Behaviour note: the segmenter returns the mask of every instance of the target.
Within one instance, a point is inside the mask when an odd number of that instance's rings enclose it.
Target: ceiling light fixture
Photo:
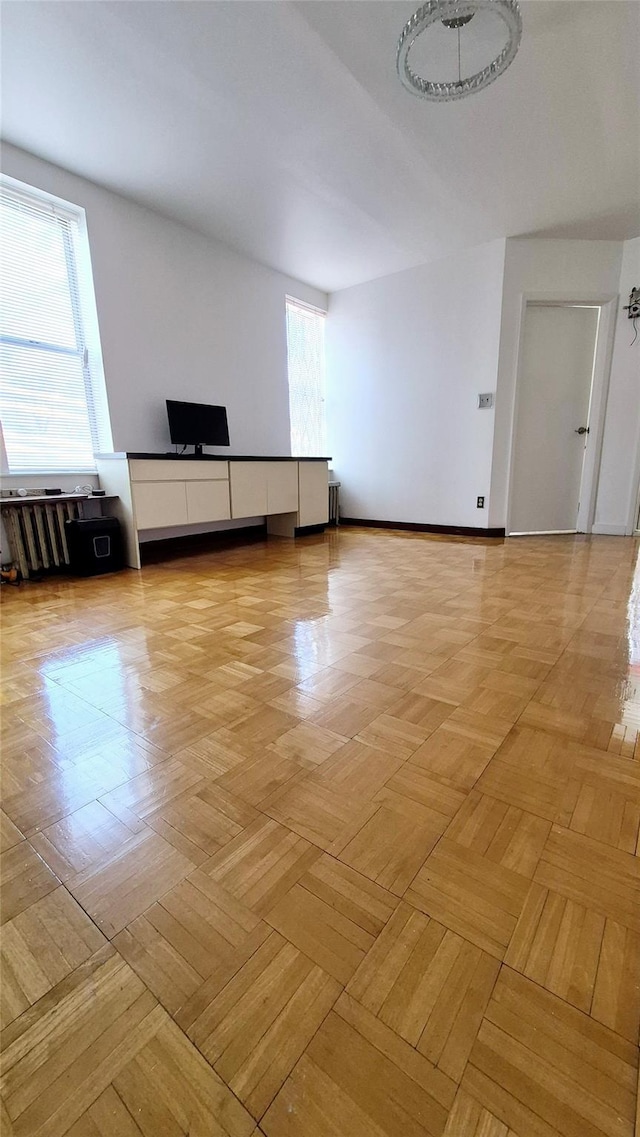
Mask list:
[[[450,101],[462,98],[485,88],[503,73],[515,58],[520,42],[522,30],[522,20],[517,0],[427,0],[414,14],[404,27],[398,43],[396,60],[398,73],[403,84],[409,92],[431,101]],[[437,22],[457,33],[458,78],[445,81],[433,81],[419,75],[410,66],[409,57],[418,37]],[[497,56],[480,70],[469,76],[463,78],[461,66],[461,30],[467,28],[475,15],[482,12],[494,13],[503,23],[507,41]],[[466,39],[472,35],[472,28],[465,32]]]

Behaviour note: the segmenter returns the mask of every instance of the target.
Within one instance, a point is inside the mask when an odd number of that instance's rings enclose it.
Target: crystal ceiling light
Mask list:
[[[396,60],[398,73],[403,84],[409,92],[431,101],[450,101],[462,98],[481,90],[489,85],[505,71],[515,58],[520,42],[522,30],[522,20],[517,0],[427,0],[414,14],[404,27],[398,43]],[[457,33],[458,78],[445,81],[433,81],[419,75],[411,67],[409,61],[410,52],[421,34],[438,22]],[[463,78],[461,71],[461,29],[466,28],[475,15],[481,12],[493,13],[503,22],[506,39],[505,45],[495,58],[475,74]],[[473,35],[472,27],[464,34],[467,39]]]

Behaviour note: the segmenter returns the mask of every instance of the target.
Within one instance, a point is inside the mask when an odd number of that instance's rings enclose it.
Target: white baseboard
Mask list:
[[[596,535],[615,535],[624,536],[626,533],[626,529],[624,525],[612,525],[600,523],[595,523],[592,527],[592,533]]]

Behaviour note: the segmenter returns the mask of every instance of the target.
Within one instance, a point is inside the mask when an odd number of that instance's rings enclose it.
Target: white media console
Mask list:
[[[119,453],[96,456],[101,487],[118,498],[109,511],[120,519],[123,529],[127,565],[140,569],[140,532],[150,530],[264,516],[270,534],[292,537],[300,530],[326,524],[328,520],[328,458],[308,459],[249,457],[189,456]]]

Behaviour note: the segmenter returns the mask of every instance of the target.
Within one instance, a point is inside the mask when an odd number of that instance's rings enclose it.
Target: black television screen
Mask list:
[[[171,442],[178,445],[196,445],[196,452],[200,452],[202,445],[219,446],[229,446],[229,436],[226,407],[172,400],[166,400]]]

